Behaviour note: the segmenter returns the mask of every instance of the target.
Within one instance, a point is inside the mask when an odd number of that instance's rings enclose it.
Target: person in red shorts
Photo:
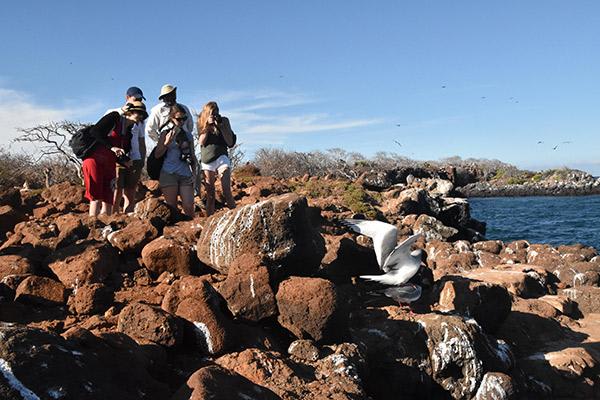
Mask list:
[[[126,156],[127,146],[131,141],[131,130],[135,123],[142,121],[148,116],[145,105],[140,101],[135,101],[125,105],[122,116],[117,111],[106,114],[91,128],[90,133],[95,139],[95,146],[83,163],[83,172],[86,191],[85,196],[90,202],[89,216],[96,216],[100,214],[111,215],[114,196],[114,182],[116,175],[116,162],[126,165],[130,162]]]

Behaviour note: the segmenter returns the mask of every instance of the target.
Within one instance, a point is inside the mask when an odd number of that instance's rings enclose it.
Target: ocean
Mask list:
[[[507,241],[524,239],[532,243],[547,243],[554,245],[580,243],[600,249],[600,194],[591,196],[539,197],[511,197],[469,198],[471,209],[471,216],[476,219],[487,223],[486,238]]]

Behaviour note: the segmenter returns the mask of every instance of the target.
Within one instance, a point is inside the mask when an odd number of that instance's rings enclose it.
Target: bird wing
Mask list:
[[[393,225],[379,221],[371,220],[346,219],[341,222],[355,231],[372,238],[378,264],[383,269],[384,260],[386,260],[397,244],[397,228]]]
[[[420,233],[409,237],[391,251],[388,256],[385,260],[382,269],[386,272],[394,269],[398,269],[405,265],[413,266],[415,263],[420,264],[420,259],[411,255],[411,247],[421,235]]]
[[[409,303],[413,302],[417,300],[421,297],[422,291],[421,286],[417,285],[405,285],[401,286],[396,286],[382,290],[383,294],[393,299],[399,303]]]

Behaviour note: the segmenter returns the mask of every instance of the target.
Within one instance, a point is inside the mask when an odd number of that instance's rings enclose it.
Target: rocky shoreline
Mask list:
[[[135,214],[89,219],[82,188],[62,183],[40,192],[13,191],[0,194],[0,399],[32,399],[316,399],[566,399],[600,398],[600,258],[596,249],[579,245],[555,247],[523,242],[485,241],[485,223],[471,219],[467,199],[455,197],[454,183],[448,179],[421,177],[373,190],[374,180],[367,176],[355,182],[313,176],[280,181],[248,168],[235,174],[233,186],[238,208],[188,221],[161,200],[156,182],[145,182]],[[423,287],[423,296],[409,308],[370,294],[373,284],[356,279],[359,274],[380,274],[369,238],[351,233],[338,222],[341,218],[362,217],[382,219],[397,226],[402,237],[421,232],[417,246],[426,252],[425,266],[414,279]]]

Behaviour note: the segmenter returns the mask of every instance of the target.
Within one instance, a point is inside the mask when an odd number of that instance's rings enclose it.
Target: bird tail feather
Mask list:
[[[362,279],[368,280],[375,281],[379,282],[382,281],[382,275],[361,275],[363,276],[358,276]]]

